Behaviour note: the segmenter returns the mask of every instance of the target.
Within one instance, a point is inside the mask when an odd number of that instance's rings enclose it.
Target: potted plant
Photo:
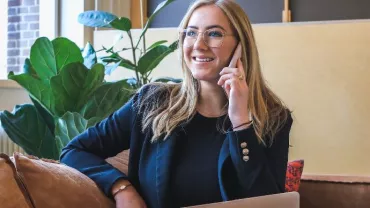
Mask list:
[[[151,81],[150,75],[155,67],[168,55],[177,49],[178,41],[173,42],[169,46],[163,45],[168,42],[165,40],[160,40],[154,43],[146,49],[145,35],[150,24],[158,13],[166,6],[175,0],[167,0],[159,4],[153,13],[148,19],[145,26],[142,30],[138,40],[135,44],[134,42],[131,30],[131,20],[125,17],[118,17],[108,12],[100,11],[87,11],[80,14],[78,18],[79,23],[89,27],[98,28],[110,28],[115,29],[127,34],[131,44],[129,48],[123,48],[120,50],[115,51],[115,45],[107,48],[105,47],[99,51],[104,51],[107,56],[99,57],[99,62],[107,66],[106,74],[109,74],[119,66],[135,71],[135,77],[127,79],[128,83],[134,88],[137,88]],[[121,57],[119,53],[127,50],[131,50],[133,59],[132,61]],[[165,78],[160,78],[160,81],[165,82],[171,81],[174,82],[179,82],[179,79]],[[143,47],[139,49],[139,47],[142,42]],[[123,35],[119,37],[122,39]]]
[[[153,17],[173,0],[167,0],[158,5],[154,13],[150,16],[138,42],[134,45],[131,39],[131,48],[126,50],[132,50],[135,58],[131,61],[120,56],[119,51],[114,51],[113,47],[103,49],[110,55],[102,57],[97,57],[95,49],[88,42],[82,52],[75,43],[63,37],[59,37],[51,41],[44,37],[38,38],[31,47],[30,58],[26,59],[23,72],[19,74],[9,73],[7,78],[15,81],[25,89],[29,94],[32,104],[26,104],[16,105],[12,113],[5,111],[0,112],[1,125],[12,141],[24,149],[26,153],[42,158],[58,160],[62,149],[70,140],[91,126],[104,119],[123,105],[139,87],[151,81],[149,76],[153,69],[169,54],[176,50],[177,42],[173,43],[168,46],[163,45],[166,41],[159,41],[149,47],[143,49],[137,61],[135,53],[140,43],[145,38],[145,34]],[[95,27],[109,27],[127,32],[131,38],[131,21],[127,18],[100,11],[88,11],[79,15],[79,21],[85,25]],[[112,82],[107,82],[104,77],[119,66],[135,71],[136,77]],[[171,81],[178,82],[182,80],[166,78],[160,80],[164,82]]]

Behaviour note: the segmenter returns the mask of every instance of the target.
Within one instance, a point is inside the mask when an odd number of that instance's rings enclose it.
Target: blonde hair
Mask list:
[[[283,125],[288,117],[288,112],[281,101],[269,88],[265,82],[261,72],[259,57],[253,32],[250,21],[241,7],[236,3],[231,0],[197,0],[189,8],[180,25],[180,29],[185,29],[193,12],[200,7],[208,5],[216,5],[222,10],[229,20],[231,25],[238,36],[242,46],[242,60],[244,67],[249,90],[249,101],[248,106],[252,114],[254,130],[260,142],[266,144],[267,140],[273,140],[275,135]],[[183,39],[179,37],[180,54],[184,78],[182,83],[178,84],[151,83],[156,87],[152,87],[143,100],[141,107],[143,111],[142,129],[144,130],[151,127],[153,133],[152,142],[156,141],[163,135],[165,140],[178,125],[188,121],[195,115],[198,98],[199,83],[193,77],[184,60],[184,55],[182,51]]]

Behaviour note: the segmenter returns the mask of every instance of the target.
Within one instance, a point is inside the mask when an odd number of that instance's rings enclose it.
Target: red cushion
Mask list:
[[[296,160],[288,162],[286,176],[285,191],[288,192],[298,191],[300,184],[301,177],[303,170],[304,164],[304,160]]]

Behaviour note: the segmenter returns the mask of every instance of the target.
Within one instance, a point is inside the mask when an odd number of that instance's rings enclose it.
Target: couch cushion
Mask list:
[[[20,188],[21,186],[20,182],[17,177],[15,168],[13,163],[10,159],[8,155],[4,154],[0,154],[0,197],[1,207],[12,208],[32,208],[32,204],[26,194],[25,190]]]
[[[301,178],[303,170],[304,164],[304,160],[296,160],[288,162],[286,176],[285,191],[288,192],[296,191],[297,192],[299,190]]]
[[[72,168],[54,161],[27,157],[19,153],[14,154],[15,165],[19,175],[26,187],[35,207],[40,208],[68,208],[75,207],[104,208],[115,207],[114,202],[105,196],[103,193],[91,179],[78,171]]]
[[[127,175],[128,175],[128,171],[129,157],[129,150],[125,150],[113,157],[107,158],[106,161],[119,170]]]

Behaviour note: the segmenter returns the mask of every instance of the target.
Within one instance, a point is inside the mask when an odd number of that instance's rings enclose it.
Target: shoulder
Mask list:
[[[279,128],[281,132],[287,131],[289,132],[293,123],[292,111],[291,111],[287,108],[283,108],[283,109],[277,119],[278,119]]]

